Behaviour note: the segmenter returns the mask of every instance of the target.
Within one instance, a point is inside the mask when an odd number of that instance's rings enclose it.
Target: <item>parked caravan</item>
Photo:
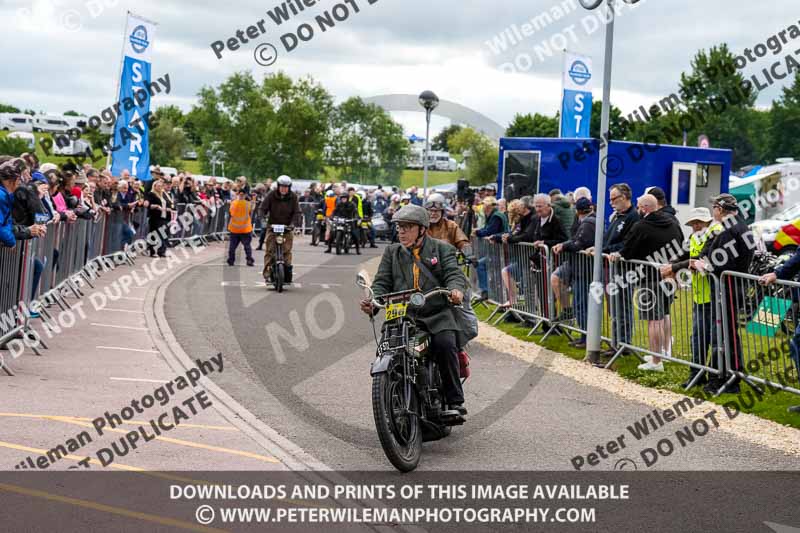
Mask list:
[[[52,115],[39,115],[34,118],[33,127],[33,131],[37,132],[56,133],[65,133],[70,130],[71,127],[64,117]]]
[[[9,131],[33,132],[34,125],[32,116],[26,114],[12,113],[0,113],[0,130]]]
[[[16,131],[9,134],[7,138],[15,138],[23,140],[27,144],[28,150],[35,150],[35,138],[33,133],[21,131]]]
[[[54,155],[67,156],[75,156],[77,155],[91,153],[91,144],[83,139],[68,139],[68,142],[64,143],[64,141],[56,142],[53,148]]]

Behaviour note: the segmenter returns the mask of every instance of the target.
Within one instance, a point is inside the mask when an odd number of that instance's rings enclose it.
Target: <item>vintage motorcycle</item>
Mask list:
[[[285,239],[284,235],[293,231],[294,227],[290,226],[274,224],[270,226],[270,230],[275,236],[275,252],[273,256],[271,267],[271,281],[278,293],[283,292],[284,285],[286,282],[286,268],[283,250],[283,244]]]
[[[356,221],[353,219],[348,219],[340,217],[333,217],[333,229],[332,236],[337,255],[345,254],[349,254],[350,247],[354,245],[358,248],[358,244],[353,242],[353,225]]]
[[[315,212],[315,218],[313,223],[311,239],[311,246],[317,246],[325,234],[325,217],[322,209],[317,209]]]
[[[415,308],[421,308],[429,298],[439,295],[449,296],[449,289],[439,288],[423,293],[415,289],[396,292],[375,297],[367,273],[363,271],[357,275],[357,285],[365,289],[374,308],[384,309],[386,321],[382,324],[380,341],[376,336],[377,348],[376,360],[371,364],[373,414],[377,432],[385,454],[394,467],[403,472],[409,472],[416,468],[420,460],[423,442],[442,439],[450,434],[452,426],[464,424],[465,420],[461,415],[444,416],[444,394],[439,370],[432,354],[429,350],[430,340],[428,333],[417,327],[413,316]],[[374,329],[374,318],[370,318]]]

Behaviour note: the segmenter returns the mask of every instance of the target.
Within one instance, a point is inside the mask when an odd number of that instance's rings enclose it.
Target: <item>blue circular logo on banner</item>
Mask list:
[[[134,29],[129,38],[131,45],[135,52],[139,53],[143,53],[147,48],[149,44],[146,27],[141,24]]]
[[[591,79],[591,74],[586,64],[580,60],[576,60],[571,66],[568,72],[568,74],[575,84],[584,85]]]

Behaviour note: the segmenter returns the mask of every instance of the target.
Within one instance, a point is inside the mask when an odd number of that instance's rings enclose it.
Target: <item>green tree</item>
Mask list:
[[[21,113],[26,114],[31,116],[35,116],[37,114],[34,110],[30,109],[26,109]]]
[[[533,115],[529,114],[516,114],[513,120],[506,130],[506,137],[557,137],[559,126],[557,116],[551,117],[537,113]]]
[[[14,106],[2,103],[0,103],[0,113],[20,113],[20,112],[19,108],[14,107]]]
[[[772,161],[777,157],[797,157],[800,153],[800,73],[797,73],[792,85],[783,88],[781,97],[773,103],[769,116],[769,149],[762,162]]]
[[[431,150],[444,151],[450,152],[448,140],[451,136],[459,132],[463,127],[458,124],[452,124],[439,132],[433,139],[431,145]]]
[[[449,139],[449,145],[453,153],[464,155],[467,161],[466,174],[467,179],[474,185],[494,182],[497,176],[498,154],[498,147],[489,138],[469,127],[465,127]]]
[[[367,104],[357,97],[352,97],[338,105],[331,115],[331,132],[328,147],[328,164],[340,168],[341,178],[361,183],[378,183],[399,184],[408,151],[408,144],[403,134],[402,126],[395,122],[387,112],[375,104]]]
[[[81,116],[81,114],[76,111],[72,110],[71,110],[64,112],[64,116]]]
[[[625,139],[628,132],[628,127],[620,109],[611,104],[609,115],[609,135],[610,139]],[[590,122],[590,135],[592,138],[599,139],[601,135],[602,100],[597,101],[593,101],[592,106]]]
[[[152,162],[161,166],[177,166],[181,160],[183,151],[186,146],[186,138],[182,130],[176,126],[169,118],[163,118],[153,125],[149,133],[149,139],[150,157]]]
[[[231,76],[217,88],[204,87],[199,94],[199,102],[187,116],[202,141],[199,157],[204,172],[210,172],[211,166],[206,153],[214,141],[218,141],[221,149],[227,154],[226,167],[233,174],[262,177],[284,174],[299,178],[314,178],[322,172],[324,161],[324,149],[328,140],[329,118],[334,105],[330,94],[310,77],[294,80],[282,73],[267,75],[259,85],[250,73],[238,73]]]
[[[170,120],[176,127],[183,127],[185,119],[185,117],[181,109],[174,105],[165,105],[157,108],[153,114],[154,120],[166,119]]]
[[[23,139],[4,137],[0,139],[0,154],[14,156],[16,157],[29,150],[27,143]]]
[[[678,120],[669,120],[666,126],[674,137],[686,127],[688,139],[695,141],[700,134],[707,134],[714,146],[729,148],[733,150],[733,167],[737,168],[757,161],[759,156],[757,143],[753,141],[753,133],[748,126],[748,121],[753,119],[754,104],[757,96],[754,90],[747,91],[743,89],[744,77],[735,69],[734,57],[725,44],[711,47],[709,51],[700,50],[691,61],[691,72],[681,74],[679,92],[682,103]]]

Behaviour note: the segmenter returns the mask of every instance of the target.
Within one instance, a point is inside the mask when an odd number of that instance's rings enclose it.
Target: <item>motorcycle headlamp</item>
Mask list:
[[[422,307],[425,303],[425,298],[423,294],[418,292],[411,295],[409,302],[411,306],[416,307]]]

